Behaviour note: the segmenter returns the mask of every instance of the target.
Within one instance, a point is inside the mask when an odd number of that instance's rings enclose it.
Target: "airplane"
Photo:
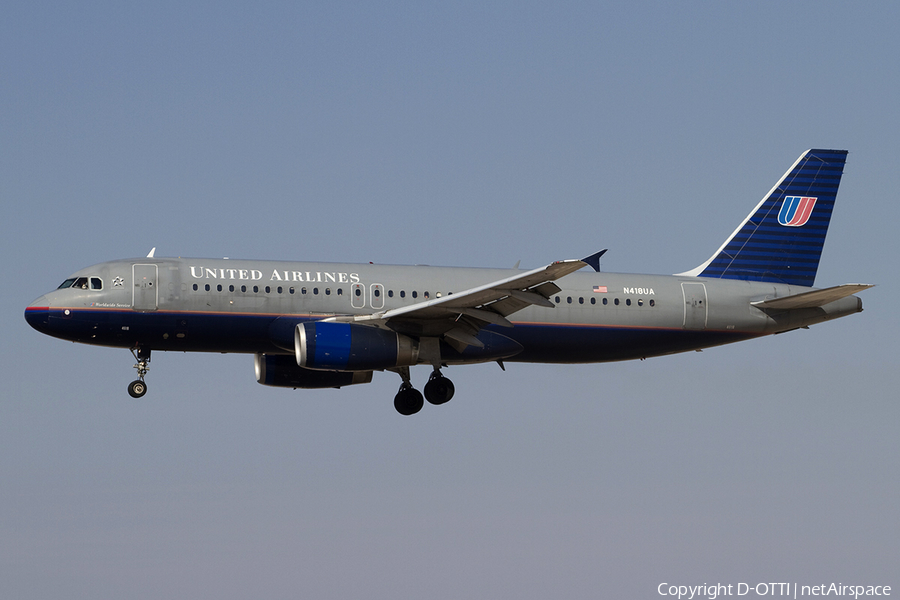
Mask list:
[[[371,382],[375,371],[394,371],[403,380],[393,402],[400,415],[415,415],[427,402],[438,406],[452,399],[456,387],[440,370],[448,366],[494,362],[556,363],[594,363],[646,358],[697,350],[797,329],[862,311],[862,301],[853,295],[873,285],[847,284],[820,289],[813,285],[848,151],[814,149],[805,151],[710,258],[692,270],[673,275],[618,274],[600,271],[601,251],[579,260],[560,260],[532,270],[331,263],[155,257],[155,247],[147,257],[105,262],[80,270],[26,307],[25,320],[35,329],[50,336],[81,343],[131,349],[138,378],[128,385],[130,397],[143,397],[152,350],[253,354],[257,381],[263,385],[307,389],[334,388]],[[433,368],[422,394],[411,384],[410,367],[421,364]]]

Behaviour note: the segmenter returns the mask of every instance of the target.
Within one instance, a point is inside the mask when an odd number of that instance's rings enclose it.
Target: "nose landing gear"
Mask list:
[[[150,349],[146,349],[138,347],[131,350],[134,357],[137,362],[133,367],[137,369],[138,379],[131,382],[128,386],[128,393],[133,398],[140,398],[147,392],[147,385],[143,379],[149,370],[150,354]]]

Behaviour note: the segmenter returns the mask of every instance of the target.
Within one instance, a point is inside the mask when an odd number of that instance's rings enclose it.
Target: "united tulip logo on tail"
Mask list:
[[[786,196],[784,200],[778,218],[779,225],[797,227],[805,225],[808,221],[813,210],[817,197]]]

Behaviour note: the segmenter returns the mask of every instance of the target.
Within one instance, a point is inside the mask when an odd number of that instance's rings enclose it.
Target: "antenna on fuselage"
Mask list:
[[[156,247],[153,247],[150,251],[147,256],[147,258],[154,258]]]

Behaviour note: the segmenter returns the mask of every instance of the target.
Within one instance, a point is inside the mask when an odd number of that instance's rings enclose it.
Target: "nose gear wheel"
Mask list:
[[[137,369],[138,379],[131,382],[128,386],[128,393],[133,398],[140,398],[147,392],[147,385],[144,378],[149,370],[150,354],[150,349],[145,349],[138,347],[131,350],[134,357],[137,362],[133,367]]]

